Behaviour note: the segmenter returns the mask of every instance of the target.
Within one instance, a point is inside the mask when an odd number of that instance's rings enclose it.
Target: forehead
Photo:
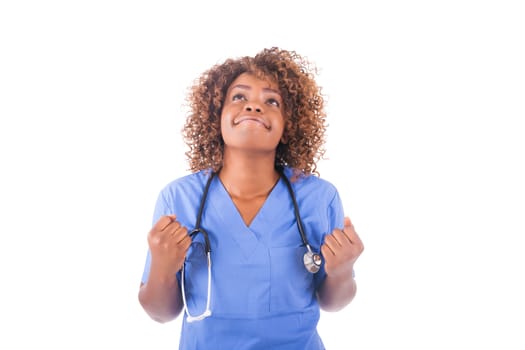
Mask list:
[[[278,86],[274,81],[268,78],[258,77],[251,73],[242,73],[233,81],[228,90],[235,88],[240,86],[246,88],[246,87],[250,88],[259,87],[257,88],[268,89],[273,90],[277,92],[279,91]]]

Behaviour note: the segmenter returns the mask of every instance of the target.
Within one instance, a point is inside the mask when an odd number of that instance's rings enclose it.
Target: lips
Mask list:
[[[270,126],[266,120],[260,117],[254,116],[246,115],[244,116],[240,116],[233,121],[233,125],[237,125],[243,122],[250,121],[259,123],[264,127],[269,130],[270,128]]]

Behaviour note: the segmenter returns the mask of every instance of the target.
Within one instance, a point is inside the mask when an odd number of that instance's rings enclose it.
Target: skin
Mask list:
[[[248,227],[279,179],[279,175],[275,169],[276,148],[279,142],[285,143],[283,136],[286,118],[281,97],[277,86],[274,82],[259,79],[249,73],[243,73],[236,78],[228,89],[221,115],[221,133],[224,140],[224,155],[223,166],[218,175],[220,180],[235,204],[245,223]],[[151,272],[147,283],[140,286],[139,300],[150,317],[159,322],[169,322],[179,315],[183,307],[180,289],[175,275],[182,267],[186,253],[191,243],[187,228],[181,226],[175,215],[161,217],[148,234],[148,242],[151,252]],[[352,276],[353,267],[364,247],[349,218],[345,217],[344,229],[336,229],[326,236],[321,252],[325,260],[326,279],[317,292],[320,307],[326,311],[338,311],[350,303],[356,294],[356,284]]]

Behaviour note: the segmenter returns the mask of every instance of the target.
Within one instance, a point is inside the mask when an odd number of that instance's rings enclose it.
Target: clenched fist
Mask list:
[[[356,232],[353,225],[348,217],[344,217],[344,230],[336,229],[325,237],[325,241],[321,248],[322,253],[325,259],[325,270],[327,275],[334,274],[332,275],[345,274],[351,272],[355,262],[364,250],[364,246],[360,238]]]
[[[152,262],[154,261],[156,266],[166,274],[175,274],[181,269],[185,259],[187,251],[191,244],[191,238],[188,234],[187,228],[182,226],[176,219],[176,215],[167,215],[160,218],[151,229],[148,235],[148,242],[151,254]]]

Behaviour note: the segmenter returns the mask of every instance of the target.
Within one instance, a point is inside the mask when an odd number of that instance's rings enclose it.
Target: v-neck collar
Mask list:
[[[266,244],[272,240],[270,226],[273,220],[270,216],[270,213],[275,212],[277,208],[283,206],[282,210],[286,210],[287,201],[280,197],[285,193],[288,197],[288,192],[282,179],[280,178],[270,192],[249,226],[246,225],[240,213],[229,194],[219,179],[215,177],[210,187],[208,202],[208,206],[222,222],[221,227],[227,228],[227,232],[218,232],[219,235],[227,234],[238,246],[238,248],[243,254],[245,258],[249,258],[261,243]],[[218,237],[219,240],[223,240],[227,237]]]
[[[251,220],[250,224],[246,224],[242,215],[240,211],[236,205],[234,200],[221,180],[219,176],[216,176],[218,182],[218,186],[223,195],[229,199],[228,203],[232,205],[229,206],[237,213],[239,218],[242,222],[246,228],[250,230],[254,222],[257,218],[264,208],[268,206],[268,202],[270,202],[277,186],[282,182],[281,176],[279,176],[266,197]]]

